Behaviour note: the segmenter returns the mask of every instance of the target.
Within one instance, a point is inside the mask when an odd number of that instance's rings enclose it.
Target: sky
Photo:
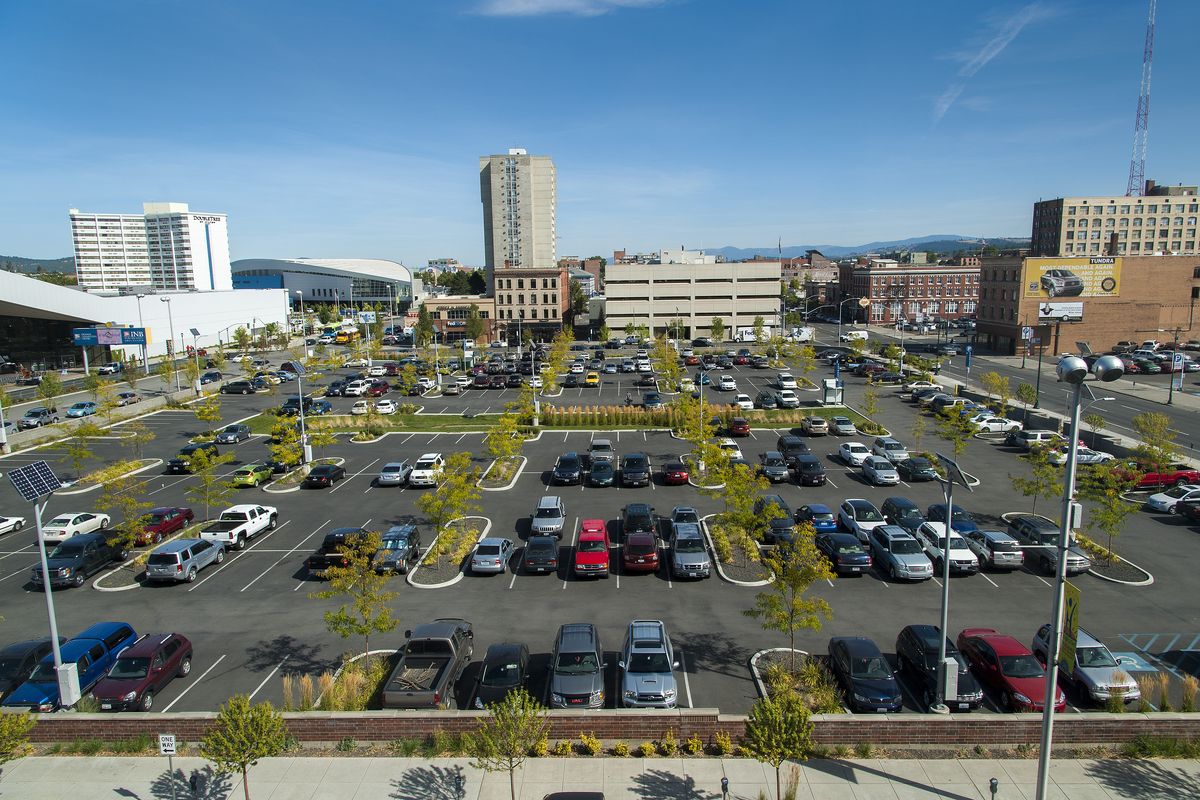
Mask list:
[[[558,170],[558,254],[579,256],[683,247],[855,244],[925,235],[1028,236],[1033,202],[1063,195],[1123,194],[1127,182],[1147,9],[1145,0],[920,0],[455,0],[231,1],[127,0],[107,2],[0,2],[0,254],[47,258],[71,255],[68,210],[140,213],[143,201],[187,201],[193,210],[228,213],[232,257],[382,257],[417,267],[438,256],[481,265],[483,249],[477,158],[516,147],[553,158]],[[1193,53],[1200,2],[1165,0],[1159,4],[1146,176],[1164,183],[1198,183]]]

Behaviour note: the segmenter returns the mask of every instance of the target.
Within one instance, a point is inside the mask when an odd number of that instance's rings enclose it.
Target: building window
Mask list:
[[[538,313],[536,308],[532,308],[530,311],[530,315],[532,319],[537,319]]]
[[[1124,214],[1129,214],[1132,208],[1128,205],[1121,205],[1119,213]]]
[[[1077,210],[1077,206],[1069,206],[1067,211],[1068,215],[1075,215]]]
[[[519,289],[523,289],[524,287],[524,280],[519,278],[517,282],[518,284],[517,288]]]

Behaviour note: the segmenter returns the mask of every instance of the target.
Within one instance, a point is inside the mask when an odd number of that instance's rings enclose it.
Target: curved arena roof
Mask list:
[[[381,259],[325,259],[291,258],[289,259],[243,259],[232,262],[232,271],[236,273],[257,270],[300,271],[312,271],[344,275],[348,277],[365,277],[386,280],[412,282],[411,269],[398,262]]]

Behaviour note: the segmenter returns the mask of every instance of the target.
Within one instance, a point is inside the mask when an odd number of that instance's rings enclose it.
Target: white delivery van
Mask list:
[[[868,338],[868,333],[863,330],[850,330],[842,333],[840,339],[843,342],[848,342],[857,340],[866,341]]]

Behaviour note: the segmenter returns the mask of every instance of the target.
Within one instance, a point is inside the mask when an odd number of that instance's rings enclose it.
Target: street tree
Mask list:
[[[222,466],[234,460],[234,455],[230,452],[209,454],[211,452],[202,448],[194,451],[190,457],[190,468],[197,481],[190,484],[185,495],[192,501],[205,507],[205,520],[210,519],[211,506],[222,504],[237,491],[230,481],[224,480],[220,470]]]
[[[610,340],[611,336],[611,331],[609,327],[606,323],[602,323],[598,330],[599,342],[606,342]]]
[[[815,547],[815,532],[810,524],[796,527],[792,540],[779,543],[762,561],[771,568],[775,578],[764,590],[756,595],[754,606],[742,612],[745,616],[758,619],[764,630],[780,632],[788,636],[791,674],[796,674],[795,636],[801,630],[819,631],[824,620],[832,618],[832,608],[824,598],[807,595],[813,583],[820,580],[830,580],[834,577],[827,558]]]
[[[783,800],[781,789],[781,765],[788,760],[801,761],[806,760],[812,752],[813,744],[812,739],[813,729],[808,708],[803,699],[793,690],[771,697],[760,698],[752,707],[746,721],[743,747],[753,758],[774,768],[776,777],[776,800]]]
[[[95,456],[91,446],[91,439],[103,435],[103,431],[93,422],[89,419],[85,419],[70,431],[70,435],[64,440],[64,451],[68,461],[71,465],[75,481],[83,479],[83,469],[85,464]]]
[[[911,434],[914,445],[914,450],[920,450],[922,441],[927,429],[927,423],[926,419],[923,415],[915,414],[911,430]]]
[[[980,377],[981,383],[985,391],[996,399],[999,405],[998,413],[1002,416],[1006,415],[1012,398],[1012,392],[1009,377],[1000,375],[996,370],[983,373]]]
[[[472,758],[472,767],[490,772],[507,772],[510,778],[510,800],[518,800],[515,785],[515,773],[524,763],[537,744],[547,737],[550,727],[547,710],[522,687],[508,693],[500,700],[487,706],[488,717],[481,721],[478,728],[466,737],[468,752]]]
[[[282,717],[268,701],[252,706],[248,695],[234,695],[222,706],[218,715],[200,742],[200,753],[222,773],[240,772],[244,791],[244,800],[250,800],[248,769],[262,759],[278,756],[286,751],[292,738]]]
[[[1034,385],[1022,382],[1017,384],[1016,393],[1016,399],[1024,405],[1026,412],[1038,399],[1038,394]]]
[[[41,379],[37,387],[37,395],[51,411],[57,411],[56,399],[63,394],[63,384],[58,374],[52,371],[47,371],[41,375]]]
[[[486,325],[480,316],[480,310],[477,304],[472,303],[469,308],[468,312],[468,316],[465,322],[465,335],[468,340],[475,341],[479,340],[485,333]]]
[[[284,417],[278,417],[272,427],[268,447],[273,460],[277,461],[289,468],[300,464],[302,457],[302,450],[298,428],[292,419]]]
[[[713,317],[710,322],[710,327],[713,341],[718,343],[724,341],[724,335],[726,331],[726,325],[724,321],[721,317]]]
[[[723,507],[710,528],[718,554],[724,561],[730,561],[734,547],[740,548],[750,561],[759,561],[758,540],[761,536],[764,522],[772,518],[772,508],[763,509],[761,515],[756,515],[754,509],[756,498],[770,487],[766,478],[744,465],[730,463],[727,452],[713,453],[716,462],[709,470],[709,474],[720,482],[720,486],[710,489],[701,489],[702,493],[719,500]],[[774,508],[775,516],[781,516],[781,509]]]
[[[201,402],[193,404],[193,413],[198,421],[207,425],[204,435],[215,435],[215,429],[222,419],[220,394],[213,394]]]
[[[1083,416],[1081,421],[1092,430],[1091,445],[1093,449],[1096,447],[1097,434],[1106,427],[1107,421],[1103,415],[1093,412]]]
[[[1150,472],[1165,472],[1179,457],[1178,447],[1175,443],[1175,435],[1171,429],[1171,419],[1167,415],[1157,412],[1143,412],[1132,417],[1132,425],[1140,441],[1135,450],[1136,459]]]
[[[1119,465],[1114,462],[1103,462],[1079,471],[1077,480],[1078,496],[1092,503],[1087,527],[1089,531],[1099,531],[1107,536],[1107,549],[1112,554],[1113,538],[1120,534],[1128,517],[1139,510],[1139,504],[1125,500],[1123,495],[1137,487],[1141,476],[1124,465]]]
[[[104,484],[102,492],[96,503],[97,507],[118,522],[113,523],[108,530],[108,542],[123,551],[128,551],[135,547],[138,535],[142,532],[149,518],[149,512],[154,503],[144,499],[148,486],[144,480],[139,480],[134,476],[114,476]],[[117,464],[114,468],[123,471],[128,469],[128,465]]]
[[[949,442],[957,460],[965,451],[976,430],[966,415],[960,413],[959,409],[953,406],[949,406],[938,412],[936,420],[936,427],[938,434]]]
[[[244,327],[240,326],[233,331],[233,340],[237,347],[239,354],[246,354],[249,350],[252,343],[252,334]]]
[[[418,310],[418,318],[416,326],[414,328],[414,345],[419,348],[427,346],[433,340],[434,330],[431,314],[425,303],[422,303]]]
[[[524,444],[524,438],[520,430],[519,412],[514,409],[498,416],[485,435],[484,439],[489,455],[497,461],[505,462],[519,456]]]
[[[125,436],[121,441],[123,445],[131,447],[139,460],[143,457],[145,446],[155,439],[157,434],[140,419],[135,419],[119,428]]]
[[[862,409],[865,416],[873,420],[879,410],[878,399],[879,399],[878,390],[873,384],[868,383],[864,388],[862,403]]]
[[[391,603],[398,595],[386,588],[392,573],[380,573],[376,570],[374,557],[381,547],[381,535],[376,531],[367,531],[347,538],[342,550],[344,564],[328,566],[324,572],[328,588],[308,595],[315,599],[339,599],[343,601],[337,610],[324,612],[324,619],[328,630],[348,640],[351,636],[364,636],[364,659],[370,656],[369,640],[372,633],[386,633],[395,629],[399,623],[392,615]]]
[[[753,331],[756,343],[762,343],[766,341],[765,328],[765,320],[760,314],[753,319]]]
[[[1049,459],[1049,448],[1037,444],[1019,457],[1029,465],[1030,475],[1009,475],[1011,483],[1016,490],[1026,497],[1032,498],[1031,513],[1036,513],[1036,505],[1039,499],[1056,497],[1062,494],[1063,470]]]
[[[651,358],[660,377],[667,385],[667,391],[677,391],[682,375],[682,370],[676,349],[672,347],[664,335],[656,337],[651,353]]]
[[[104,377],[92,372],[88,372],[82,380],[81,384],[84,390],[91,395],[93,402],[97,402],[101,386],[106,382]]]
[[[578,318],[588,316],[589,299],[580,282],[576,280],[569,280],[569,306],[568,310],[572,326]]]
[[[479,469],[472,463],[471,452],[459,451],[447,457],[442,481],[433,491],[422,494],[417,503],[417,508],[428,518],[437,541],[427,551],[424,563],[431,563],[443,554],[456,552],[464,542],[471,538],[471,526],[463,526],[455,533],[448,528],[449,524],[479,510],[478,501],[481,495],[478,487]]]

